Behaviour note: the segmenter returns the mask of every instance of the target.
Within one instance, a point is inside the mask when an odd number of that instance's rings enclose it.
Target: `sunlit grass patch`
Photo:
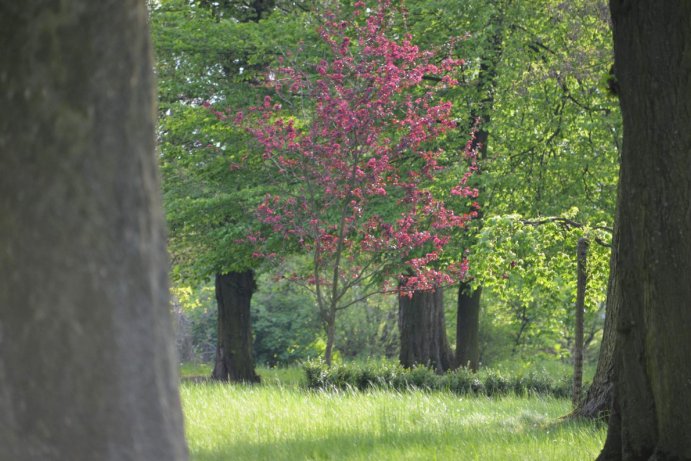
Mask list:
[[[193,460],[202,461],[237,459],[246,460],[431,460],[435,459],[466,460],[571,460],[595,459],[605,435],[604,426],[586,422],[564,422],[559,419],[570,410],[569,401],[549,398],[524,398],[509,396],[495,399],[481,398],[463,398],[443,392],[405,391],[332,392],[306,391],[292,386],[247,386],[192,383],[181,386],[188,440]]]

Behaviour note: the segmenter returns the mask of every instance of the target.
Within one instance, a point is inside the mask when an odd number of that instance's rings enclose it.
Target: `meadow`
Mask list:
[[[605,424],[562,419],[570,410],[570,400],[547,397],[462,397],[446,392],[376,390],[360,391],[314,391],[303,388],[302,370],[298,368],[276,369],[258,369],[264,383],[258,386],[213,383],[188,378],[207,369],[202,367],[185,366],[181,391],[188,444],[193,461],[248,460],[535,460],[586,460],[595,458],[604,442]]]

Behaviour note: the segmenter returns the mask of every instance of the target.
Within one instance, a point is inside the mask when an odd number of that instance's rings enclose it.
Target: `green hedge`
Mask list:
[[[340,389],[384,389],[403,390],[414,389],[448,391],[461,395],[495,396],[511,394],[518,395],[546,395],[561,398],[571,397],[571,382],[568,377],[554,378],[542,370],[536,370],[523,375],[510,376],[497,370],[483,369],[475,374],[463,368],[439,375],[427,367],[419,366],[408,369],[393,363],[340,364],[328,367],[321,361],[309,361],[303,365],[307,380],[307,387],[311,389],[327,390]]]

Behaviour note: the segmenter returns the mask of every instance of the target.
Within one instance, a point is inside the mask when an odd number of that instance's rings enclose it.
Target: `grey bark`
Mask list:
[[[259,382],[259,376],[255,373],[250,310],[251,298],[256,288],[253,271],[249,270],[242,272],[231,272],[227,274],[217,274],[215,284],[218,312],[218,329],[216,358],[212,378],[217,380],[250,383]]]
[[[0,457],[12,461],[93,460],[185,460],[186,456],[168,299],[167,262],[154,144],[154,93],[145,1],[94,2],[87,0],[37,1],[1,1],[0,9],[0,249]]]
[[[615,60],[624,125],[624,139],[620,177],[618,241],[616,249],[618,291],[622,305],[616,324],[615,398],[606,444],[599,459],[650,460],[691,459],[691,363],[688,359],[691,323],[691,134],[691,2],[676,0],[661,2],[612,0],[610,4],[613,21]]]

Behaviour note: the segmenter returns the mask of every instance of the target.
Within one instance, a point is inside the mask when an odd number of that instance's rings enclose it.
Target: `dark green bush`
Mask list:
[[[433,389],[438,388],[439,382],[439,378],[432,369],[421,365],[417,365],[410,369],[408,373],[408,380],[411,387],[422,389]]]
[[[305,362],[304,367],[307,379],[307,387],[313,389],[331,390],[336,389],[353,389],[364,390],[372,388],[401,390],[416,389],[449,391],[459,395],[471,395],[498,396],[511,394],[520,395],[547,395],[562,398],[569,398],[571,392],[570,381],[566,378],[556,379],[543,371],[532,371],[525,375],[512,376],[498,370],[484,369],[476,374],[464,368],[437,375],[432,369],[422,366],[406,369],[397,364],[389,362],[357,364],[339,364],[328,368],[322,360]]]
[[[484,372],[484,388],[485,394],[489,396],[500,395],[506,395],[513,389],[512,382],[510,379],[502,375],[501,372],[489,369]]]

